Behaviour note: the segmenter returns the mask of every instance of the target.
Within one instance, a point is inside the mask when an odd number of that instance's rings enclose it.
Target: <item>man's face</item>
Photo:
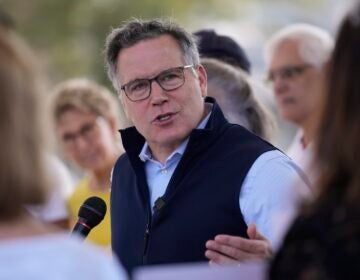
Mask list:
[[[306,63],[299,55],[297,43],[291,40],[285,40],[275,50],[270,60],[268,71],[270,77],[273,83],[273,89],[278,107],[283,118],[296,124],[301,126],[312,118],[317,109],[323,90],[322,88],[324,80],[322,70]]]
[[[155,80],[151,85],[151,94],[147,99],[136,102],[129,100],[122,90],[121,94],[121,99],[126,115],[133,123],[137,129],[145,138],[154,152],[162,148],[171,152],[181,143],[200,122],[204,114],[204,103],[203,98],[206,94],[206,73],[202,66],[194,66],[197,76],[194,75],[192,68],[184,69],[184,75],[185,81],[183,85],[176,89],[171,91],[164,91]],[[163,71],[175,67],[183,66],[186,64],[181,51],[176,41],[170,35],[164,35],[157,38],[145,40],[121,51],[118,57],[117,66],[117,78],[121,85],[123,85],[138,79],[149,79],[154,77]]]

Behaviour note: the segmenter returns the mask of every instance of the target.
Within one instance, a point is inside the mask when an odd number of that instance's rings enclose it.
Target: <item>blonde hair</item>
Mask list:
[[[110,119],[113,118],[116,122],[118,128],[120,124],[120,111],[118,99],[106,88],[96,83],[85,78],[75,78],[62,82],[56,86],[50,100],[51,105],[51,110],[55,125],[58,123],[60,117],[68,110],[78,110],[82,112],[90,113]]]
[[[46,187],[42,151],[43,141],[40,123],[41,109],[41,81],[39,72],[32,53],[25,43],[11,30],[0,27],[0,85],[1,89],[0,100],[0,141],[1,145],[0,154],[0,220],[10,220],[15,219],[22,213],[24,204],[39,204],[44,202],[46,198]]]

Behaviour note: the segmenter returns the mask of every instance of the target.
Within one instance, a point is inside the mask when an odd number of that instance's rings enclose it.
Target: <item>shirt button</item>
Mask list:
[[[161,172],[163,175],[167,174],[167,169],[162,169]]]

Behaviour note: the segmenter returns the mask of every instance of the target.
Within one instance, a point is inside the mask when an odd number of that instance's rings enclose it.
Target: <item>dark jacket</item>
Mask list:
[[[150,209],[148,187],[143,163],[138,156],[144,144],[144,138],[133,128],[129,128],[121,132],[126,154],[122,155],[114,166],[111,197],[112,248],[128,271],[139,265],[205,261],[205,242],[219,233],[246,236],[246,227],[239,206],[239,196],[242,183],[254,161],[263,153],[275,148],[239,125],[229,124],[225,119],[219,107],[212,98],[207,98],[206,102],[214,103],[211,116],[204,130],[195,129],[191,132],[188,145],[171,179],[164,195],[158,203],[153,216]]]

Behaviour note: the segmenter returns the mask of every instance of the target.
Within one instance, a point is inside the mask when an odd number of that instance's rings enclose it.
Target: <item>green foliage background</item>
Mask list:
[[[329,27],[334,11],[349,1],[359,0],[0,0],[0,8],[13,19],[15,30],[30,43],[42,64],[49,82],[48,87],[52,87],[57,83],[66,79],[77,77],[87,77],[112,89],[111,85],[106,76],[103,58],[103,49],[106,36],[110,31],[112,27],[117,27],[123,22],[133,17],[139,17],[145,19],[157,17],[171,17],[190,31],[194,31],[203,28],[214,28],[220,33],[233,36],[245,49],[250,58],[252,65],[252,76],[261,82],[265,70],[262,55],[262,48],[264,41],[271,33],[289,23],[296,21],[303,21]],[[280,132],[276,143],[285,148],[290,139],[286,124],[280,125],[285,133]],[[258,97],[264,99],[274,112],[274,107],[269,99],[270,95]],[[245,40],[251,37],[250,43]]]
[[[13,19],[16,30],[29,41],[45,65],[51,84],[71,77],[86,76],[109,86],[105,73],[102,53],[105,38],[109,31],[131,17],[149,18],[160,17],[173,17],[181,24],[188,22],[187,16],[201,10],[217,10],[220,1],[194,1],[188,0],[176,1],[160,0],[156,1],[146,0],[139,1],[109,0],[0,0],[1,7]],[[229,5],[231,1],[222,0],[222,4]]]
[[[237,18],[244,16],[247,5],[252,1],[248,0],[136,0],[129,1],[125,0],[0,0],[0,7],[12,17],[16,29],[34,48],[44,65],[51,84],[55,83],[68,78],[80,76],[85,76],[95,80],[105,85],[110,86],[105,73],[102,52],[105,38],[111,29],[132,17],[138,17],[146,19],[157,17],[173,17],[178,22],[191,30],[201,28],[201,22],[208,21]],[[297,2],[304,6],[313,5],[321,0],[305,0]],[[278,0],[273,2],[281,6],[282,0]],[[266,0],[256,0],[260,3]]]

